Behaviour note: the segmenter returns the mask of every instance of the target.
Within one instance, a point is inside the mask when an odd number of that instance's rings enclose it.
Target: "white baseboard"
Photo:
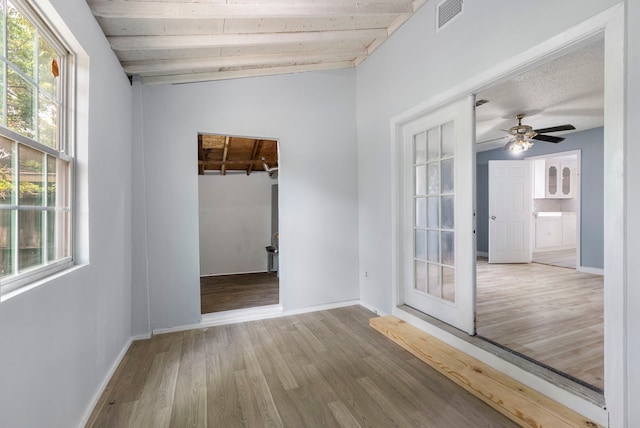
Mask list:
[[[604,276],[604,269],[600,268],[596,268],[580,266],[575,269],[580,272]]]
[[[146,334],[141,334],[132,336],[131,339],[133,341],[150,339],[152,336],[152,334],[150,333],[144,333]]]
[[[267,273],[269,272],[265,268],[265,270],[236,272],[222,273],[201,274],[199,278],[209,277],[224,276],[235,275],[250,274],[263,273]]]
[[[295,315],[356,305],[361,304],[360,300],[347,300],[349,301],[336,302],[328,304],[317,305],[293,310],[284,310],[281,305],[272,305],[254,308],[242,309],[203,315],[199,323],[167,328],[161,328],[153,330],[153,334],[162,334],[203,328],[229,324]]]
[[[360,304],[360,300],[346,300],[348,301],[337,302],[326,304],[311,306],[294,310],[291,310],[283,312],[282,316],[296,315],[301,314],[319,311],[351,306],[358,305]]]
[[[126,343],[120,352],[99,386],[90,402],[88,407],[80,422],[80,427],[83,428],[88,421],[98,402],[105,390],[108,384],[130,347],[134,339],[132,336]]]
[[[360,300],[359,304],[370,311],[373,312],[379,316],[382,316],[391,315],[385,312],[378,309],[378,308],[368,304],[368,303],[361,301]]]
[[[477,251],[476,254],[477,256],[486,257],[488,258],[488,252],[481,251]]]

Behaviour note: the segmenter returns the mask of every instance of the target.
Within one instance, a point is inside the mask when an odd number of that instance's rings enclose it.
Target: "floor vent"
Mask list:
[[[463,12],[463,0],[442,0],[437,6],[437,27],[436,31],[440,31],[444,27]]]

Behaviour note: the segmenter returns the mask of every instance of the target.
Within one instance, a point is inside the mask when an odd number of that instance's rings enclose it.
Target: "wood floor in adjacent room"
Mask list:
[[[278,304],[279,300],[279,280],[276,272],[256,273],[200,277],[201,293],[201,314],[213,313],[231,310]]]
[[[465,391],[369,327],[368,321],[374,314],[359,306],[343,308],[285,317],[160,335],[133,343],[97,405],[86,427],[225,427],[433,427],[516,427],[514,423]]]
[[[477,334],[578,379],[601,390],[604,388],[604,344],[603,277],[579,272],[573,269],[536,264],[488,264],[485,259],[477,262]]]

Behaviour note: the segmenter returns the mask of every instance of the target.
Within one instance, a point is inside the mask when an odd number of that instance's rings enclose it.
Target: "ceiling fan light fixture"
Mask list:
[[[525,151],[531,148],[535,143],[528,138],[521,134],[518,134],[512,142],[509,147],[510,150],[515,153],[520,153]]]

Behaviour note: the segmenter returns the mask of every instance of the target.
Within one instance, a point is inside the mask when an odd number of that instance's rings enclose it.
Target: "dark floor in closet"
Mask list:
[[[277,304],[279,303],[279,285],[277,272],[259,273],[200,277],[201,293],[201,310],[202,314]]]

